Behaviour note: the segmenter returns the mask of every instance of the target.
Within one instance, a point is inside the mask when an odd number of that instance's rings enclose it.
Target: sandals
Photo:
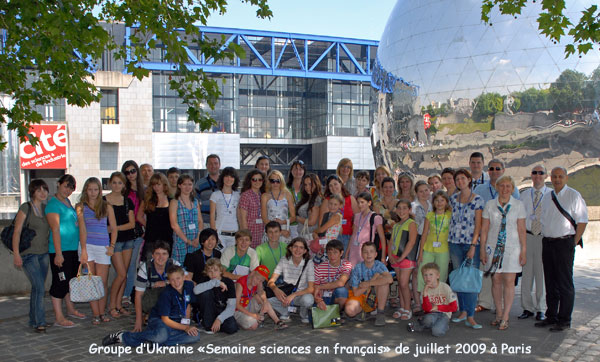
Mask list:
[[[402,308],[398,308],[393,314],[393,318],[398,319],[400,318],[408,312],[410,312],[409,311]]]
[[[123,297],[122,298],[122,306],[126,308],[130,306],[131,306],[131,301],[130,297],[125,296]]]
[[[120,315],[120,310],[116,308],[112,308],[114,309],[110,309],[109,313],[112,317],[116,319],[120,318],[121,314]]]
[[[282,330],[288,328],[288,325],[281,320],[279,320],[276,324],[275,330]]]
[[[501,318],[496,317],[496,319],[491,322],[490,325],[495,327],[499,326],[502,320]]]
[[[501,320],[498,326],[498,330],[504,330],[508,329],[509,325],[509,324],[508,320]]]
[[[405,310],[405,314],[404,312],[400,318],[402,320],[410,320],[412,317],[412,312],[409,310]]]
[[[117,309],[116,309],[119,314],[122,315],[127,316],[131,315],[131,311],[130,313],[126,308],[122,307]]]
[[[86,319],[86,316],[83,314],[77,311],[76,311],[72,313],[67,314],[69,315],[68,316],[76,319],[80,319],[81,320]]]
[[[39,326],[35,328],[34,327],[34,331],[38,333],[46,333],[46,327],[44,326]]]
[[[94,325],[100,325],[102,322],[101,316],[94,316],[91,321],[91,324]]]

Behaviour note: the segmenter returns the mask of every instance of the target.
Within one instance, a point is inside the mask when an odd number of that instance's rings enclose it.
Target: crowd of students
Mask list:
[[[71,319],[86,319],[69,299],[69,280],[76,276],[81,264],[104,281],[105,297],[90,303],[94,325],[135,313],[134,331],[113,333],[105,338],[104,345],[121,342],[133,346],[149,341],[167,345],[196,342],[200,332],[234,334],[239,328],[252,330],[262,326],[267,315],[278,329],[287,328],[291,314],[298,313],[301,323],[310,323],[310,307],[324,308],[338,303],[346,320],[375,316],[375,326],[386,325],[385,307],[390,306],[393,318],[409,321],[408,329],[414,332],[428,327],[436,337],[445,334],[451,321],[477,330],[483,326],[475,321],[475,312],[494,308],[497,315],[491,325],[501,330],[507,330],[517,274],[524,268],[523,319],[536,315],[539,326],[559,330],[569,327],[572,308],[572,254],[570,259],[571,285],[562,276],[568,276],[568,264],[556,280],[544,281],[539,269],[550,272],[542,262],[542,237],[544,256],[555,258],[546,245],[567,238],[573,247],[580,240],[588,218],[584,201],[576,191],[566,186],[567,172],[560,166],[552,170],[553,191],[545,185],[546,170],[541,164],[532,170],[533,188],[519,194],[512,177],[503,176],[505,165],[498,159],[491,160],[485,173],[483,155],[477,152],[469,158],[469,169],[445,169],[425,180],[417,180],[409,173],[393,173],[385,166],[376,167],[372,188],[368,171],[354,172],[352,160],[345,158],[323,184],[317,175],[307,171],[302,161],[293,162],[286,179],[280,171],[270,169],[268,157],[261,157],[241,181],[237,170],[229,166],[221,170],[219,155],[207,156],[207,176],[197,181],[173,167],[165,175],[154,171],[150,165],[128,161],[108,179],[111,192],[103,196],[101,183],[95,176],[86,180],[75,207],[69,199],[77,184],[71,174],[59,178],[56,194],[48,201],[48,185],[37,179],[29,184],[30,201],[22,205],[16,217],[14,242],[16,246],[25,220],[37,233],[30,249],[14,253],[14,265],[23,268],[32,284],[30,324],[38,333],[47,330],[43,307],[44,282],[49,263],[53,280],[50,293],[56,319],[54,325],[69,328],[76,325]],[[486,272],[481,293],[453,293],[447,282],[449,267],[459,268],[465,261]],[[557,217],[551,200],[557,196],[576,223]],[[108,289],[108,272],[112,264],[117,275]],[[397,288],[397,298],[390,298],[390,288]],[[531,293],[535,281],[535,303]]]

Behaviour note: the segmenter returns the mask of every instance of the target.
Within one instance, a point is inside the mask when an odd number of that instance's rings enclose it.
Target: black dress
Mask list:
[[[153,244],[157,241],[163,241],[167,242],[172,250],[173,242],[173,230],[170,223],[169,214],[169,206],[165,207],[156,207],[154,211],[150,212],[146,212],[146,228],[144,237],[145,241],[142,253],[142,258],[152,253]]]

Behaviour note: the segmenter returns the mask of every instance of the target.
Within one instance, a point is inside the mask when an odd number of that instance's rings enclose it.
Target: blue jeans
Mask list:
[[[140,345],[143,343],[156,343],[165,346],[172,346],[180,344],[189,344],[198,342],[200,339],[200,333],[196,336],[191,336],[186,333],[187,332],[167,327],[160,318],[151,318],[148,322],[147,328],[141,332],[124,332],[122,336],[123,345],[135,347]]]
[[[340,240],[343,244],[344,248],[344,252],[347,251],[349,242],[351,237],[351,235],[347,235],[339,234],[338,236],[338,240]]]
[[[334,304],[336,299],[342,298],[346,298],[346,300],[349,296],[348,288],[344,287],[339,287],[335,289],[334,289],[331,297],[323,297],[325,304],[330,305]]]
[[[458,269],[466,258],[467,253],[471,247],[471,243],[462,244],[449,243],[450,258],[452,262],[453,270]],[[457,297],[459,305],[459,309],[461,312],[466,311],[468,317],[473,317],[474,315],[478,297],[478,293],[466,293],[458,292]],[[478,269],[480,262],[480,247],[478,244],[475,248],[472,265]]]
[[[22,256],[23,266],[24,271],[31,284],[30,308],[29,313],[29,325],[34,328],[46,325],[44,304],[45,286],[45,281],[47,276],[49,265],[49,259],[48,254],[30,254]]]
[[[427,314],[415,324],[415,331],[421,331],[425,329],[431,329],[433,336],[439,337],[445,335],[449,328],[449,319],[445,313],[439,312],[433,312]]]
[[[127,272],[127,277],[126,284],[123,296],[129,296],[131,295],[136,277],[140,254],[140,249],[144,241],[144,238],[139,237],[134,240],[134,244],[131,258],[129,266]]]

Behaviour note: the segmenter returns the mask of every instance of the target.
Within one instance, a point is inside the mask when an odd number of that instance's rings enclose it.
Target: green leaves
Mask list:
[[[574,55],[580,55],[585,54],[595,46],[600,45],[600,12],[597,5],[593,5],[584,10],[581,17],[576,25],[564,14],[567,4],[565,0],[542,0],[542,9],[537,20],[540,32],[557,44],[567,34],[572,37],[572,41],[565,45],[565,58]],[[501,14],[510,15],[516,17],[521,14],[521,10],[527,5],[527,0],[482,0],[481,15],[481,19],[486,23],[491,25],[489,16],[492,10],[497,7]]]
[[[149,71],[139,67],[139,62],[151,60],[152,51],[162,50],[161,61],[173,63],[175,67],[171,86],[188,107],[188,120],[199,124],[201,129],[208,129],[214,121],[201,109],[207,105],[213,109],[220,94],[216,81],[205,77],[203,71],[188,70],[189,56],[184,47],[191,46],[215,60],[241,58],[245,56],[243,48],[233,42],[220,51],[226,39],[203,39],[197,25],[205,25],[211,13],[225,13],[227,0],[63,0],[58,2],[51,0],[0,1],[0,29],[6,30],[6,40],[0,43],[0,92],[11,96],[13,103],[12,108],[0,103],[0,121],[18,132],[20,139],[24,141],[31,124],[41,122],[42,116],[34,109],[34,105],[49,104],[51,100],[64,98],[68,104],[83,107],[99,100],[99,93],[93,83],[94,69],[108,48],[117,60],[133,60],[126,64],[126,70],[139,79],[149,76]],[[110,26],[100,21],[123,23],[127,26],[136,26],[129,45],[116,42],[108,30]],[[273,15],[265,0],[240,0],[257,7],[256,15],[263,18],[269,18]],[[0,139],[0,151],[7,144]]]

